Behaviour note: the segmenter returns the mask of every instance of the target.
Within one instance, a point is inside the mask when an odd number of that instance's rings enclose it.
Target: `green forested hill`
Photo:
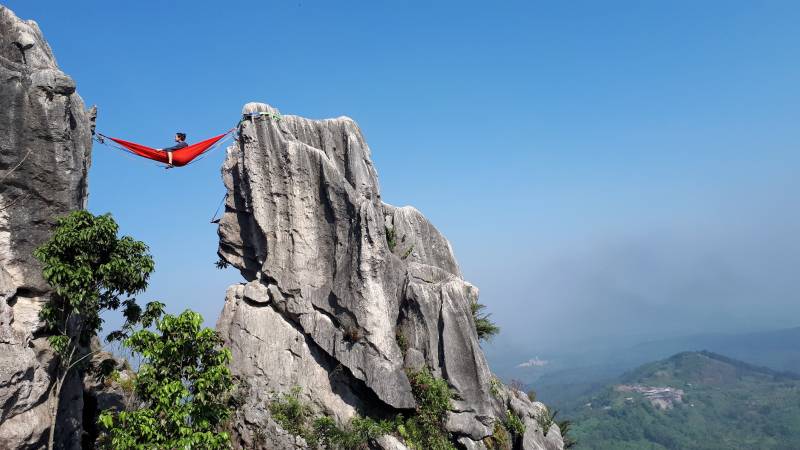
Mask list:
[[[647,364],[622,376],[615,383],[599,389],[568,406],[560,415],[573,420],[573,434],[578,441],[577,449],[639,450],[646,449],[743,449],[751,450],[784,449],[800,449],[800,377],[754,366],[710,352],[685,352],[658,362]]]

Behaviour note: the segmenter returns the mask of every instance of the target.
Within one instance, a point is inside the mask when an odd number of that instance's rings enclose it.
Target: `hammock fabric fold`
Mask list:
[[[225,133],[174,151],[172,164],[175,166],[184,166],[188,164],[193,160],[204,153],[233,130],[231,130]],[[167,152],[161,151],[139,144],[107,136],[102,136],[115,142],[136,155],[163,163],[168,163],[168,157]]]

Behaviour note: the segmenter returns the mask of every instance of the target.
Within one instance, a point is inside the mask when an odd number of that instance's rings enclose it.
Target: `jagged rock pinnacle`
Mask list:
[[[321,412],[345,421],[356,413],[386,415],[412,409],[415,405],[406,371],[427,366],[434,375],[446,379],[456,395],[446,426],[466,448],[485,448],[481,440],[492,433],[494,423],[512,409],[531,424],[543,407],[508,389],[492,392],[492,376],[479,344],[470,309],[479,291],[463,279],[449,243],[421,213],[412,207],[398,208],[381,202],[378,179],[369,148],[355,121],[346,117],[318,121],[280,114],[277,109],[262,103],[250,103],[244,106],[240,137],[229,150],[221,173],[228,191],[225,213],[219,225],[219,255],[241,271],[248,283],[230,287],[217,327],[233,352],[232,370],[247,386],[245,406],[234,422],[236,444],[243,448],[290,448],[297,443],[270,419],[268,405],[274,392],[286,392],[294,386],[303,387],[303,396]],[[522,449],[561,448],[557,427],[546,437],[532,425]],[[260,446],[256,437],[265,432],[270,446]]]
[[[49,395],[52,381],[53,357],[44,337],[40,336],[38,313],[42,304],[49,299],[50,289],[41,277],[41,267],[32,255],[32,250],[47,239],[56,219],[72,210],[84,207],[87,199],[87,174],[90,163],[91,135],[95,111],[86,111],[72,79],[59,70],[52,53],[36,23],[19,19],[8,8],[0,6],[0,167],[0,321],[0,449],[40,449],[45,445],[50,424]],[[83,399],[80,379],[77,373],[67,381],[63,392],[57,432],[59,448],[80,448],[81,414]]]

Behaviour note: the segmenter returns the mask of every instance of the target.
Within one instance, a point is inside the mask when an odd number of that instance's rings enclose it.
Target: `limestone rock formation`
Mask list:
[[[132,389],[133,381],[135,374],[128,361],[102,349],[100,338],[94,337],[90,345],[91,358],[88,368],[83,375],[83,399],[81,449],[88,449],[101,448],[97,445],[101,432],[98,422],[99,416],[102,411],[109,410],[119,411],[130,409],[135,400]],[[100,376],[101,369],[104,365],[112,362],[119,377],[106,377]]]
[[[411,207],[395,207],[381,202],[377,175],[368,147],[356,123],[347,117],[317,121],[294,116],[280,116],[277,110],[263,103],[246,104],[239,139],[229,150],[222,172],[228,192],[225,213],[219,225],[219,257],[238,268],[248,283],[230,287],[217,327],[233,353],[232,371],[244,382],[243,404],[233,425],[236,448],[290,449],[304,447],[304,442],[285,432],[270,417],[268,406],[276,394],[300,385],[305,401],[342,423],[357,414],[385,417],[410,410],[416,405],[406,373],[427,366],[435,376],[444,378],[456,394],[446,426],[464,449],[483,449],[495,426],[511,411],[528,425],[515,447],[525,449],[561,449],[563,445],[557,426],[550,427],[546,437],[535,419],[544,413],[544,406],[494,381],[477,338],[470,307],[478,298],[478,290],[463,279],[449,243],[420,212]],[[392,436],[385,436],[376,444],[381,448],[401,449],[406,447]]]
[[[47,239],[56,218],[85,205],[87,196],[87,172],[89,167],[94,112],[86,110],[72,79],[59,70],[51,50],[35,22],[19,20],[8,8],[0,6],[0,449],[40,449],[46,442],[50,417],[48,401],[54,357],[40,332],[39,309],[48,299],[49,289],[41,276],[41,267],[32,256],[32,250]],[[82,401],[81,381],[77,373],[64,388],[57,434],[62,448],[79,448]]]

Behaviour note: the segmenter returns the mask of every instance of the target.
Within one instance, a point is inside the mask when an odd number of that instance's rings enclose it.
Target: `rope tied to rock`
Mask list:
[[[247,118],[253,120],[257,118],[264,118],[268,120],[282,121],[282,116],[278,113],[271,112],[267,111],[261,111],[259,112],[247,113],[243,114],[242,122]]]

